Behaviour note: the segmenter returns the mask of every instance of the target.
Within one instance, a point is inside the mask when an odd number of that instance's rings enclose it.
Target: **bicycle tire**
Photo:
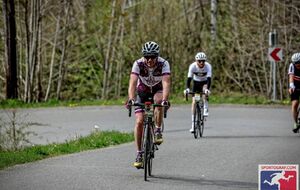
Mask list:
[[[153,159],[151,155],[150,156],[148,160],[148,175],[151,176],[152,176],[152,169]]]
[[[154,125],[153,127],[152,125],[151,130],[149,130],[149,147],[150,147],[148,163],[148,175],[151,176],[152,174],[152,168],[153,160],[154,156],[155,148],[153,141],[154,129]]]
[[[144,180],[147,181],[148,166],[148,162],[150,149],[149,144],[150,146],[149,141],[149,126],[146,122],[145,130],[144,133],[145,131],[144,142],[144,157],[143,161],[144,171]]]
[[[200,134],[199,135],[200,125],[199,127],[200,121],[199,114],[200,110],[199,106],[196,102],[194,112],[194,138],[196,139],[198,138]]]
[[[199,115],[200,120],[199,127],[199,133],[200,137],[203,137],[204,127],[204,114],[203,116],[204,110],[203,105],[201,105],[200,116]]]
[[[300,126],[300,106],[298,106],[297,113],[297,126]],[[298,134],[299,132],[299,128],[297,132]]]

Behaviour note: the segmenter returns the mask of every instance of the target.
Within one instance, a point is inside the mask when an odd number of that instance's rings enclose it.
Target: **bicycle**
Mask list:
[[[194,95],[195,102],[194,113],[194,119],[193,117],[194,123],[194,130],[193,134],[195,139],[196,139],[199,137],[203,137],[204,127],[204,123],[205,119],[203,114],[204,112],[204,104],[202,96],[205,94],[202,91],[201,93],[189,92],[190,93],[186,94],[186,101],[188,101],[188,94]]]
[[[144,116],[143,135],[141,143],[142,143],[143,158],[143,162],[144,176],[144,180],[147,181],[147,175],[150,176],[152,175],[152,164],[155,153],[158,149],[158,147],[154,142],[154,130],[155,126],[154,119],[154,109],[157,107],[167,107],[160,104],[152,104],[152,102],[145,102],[144,104],[142,103],[133,103],[135,104],[129,106],[129,117],[131,117],[131,111],[132,113],[131,107],[134,106],[140,106],[145,112]],[[164,117],[165,119],[167,115],[166,112],[166,108],[164,111]]]

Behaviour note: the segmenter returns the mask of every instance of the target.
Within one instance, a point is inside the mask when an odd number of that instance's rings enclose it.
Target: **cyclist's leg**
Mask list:
[[[194,124],[194,120],[195,106],[195,101],[194,97],[192,97],[191,112],[192,122],[192,126],[190,130],[190,132],[192,132],[193,134],[194,130],[194,126],[195,128]]]
[[[299,100],[299,93],[296,93],[299,91],[296,91],[292,93],[291,96],[292,107],[291,109],[293,120],[294,120],[293,131],[295,132],[299,131],[296,129],[298,128],[297,123],[298,112]]]
[[[155,119],[155,128],[156,126],[155,133],[155,144],[161,144],[163,142],[161,126],[163,117],[163,108],[161,107],[156,107],[154,111]],[[155,103],[156,103],[160,104],[162,101],[162,91],[160,90],[156,92],[153,97]]]
[[[202,99],[203,97],[204,109],[204,116],[208,116],[209,112],[208,111],[208,95],[204,94],[203,94]],[[207,89],[207,84],[206,83],[208,82],[205,82],[205,85],[204,83],[202,88],[203,92]]]
[[[135,141],[137,149],[137,151],[141,151],[141,141],[143,133],[143,113],[141,112],[139,112],[135,114],[136,118],[135,127],[134,133],[135,137]]]
[[[135,142],[137,150],[137,156],[135,161],[133,165],[138,168],[141,168],[143,164],[143,156],[142,143],[143,129],[144,111],[140,107],[136,107],[135,110],[135,117],[136,117],[134,133],[135,138]],[[139,95],[137,95],[136,100],[137,103],[143,103],[143,97],[142,97]]]
[[[135,131],[134,129],[135,142],[137,149],[137,156],[135,161],[133,165],[138,168],[141,168],[143,164],[143,152],[141,144],[142,143],[143,129],[143,114],[142,112],[138,112],[134,115],[136,116]]]
[[[163,109],[160,107],[156,107],[154,111],[155,113],[154,112],[155,116],[155,124],[157,128],[160,128],[161,126],[163,115]],[[159,91],[155,93],[153,98],[155,103],[156,103],[160,104],[162,101],[162,91]]]

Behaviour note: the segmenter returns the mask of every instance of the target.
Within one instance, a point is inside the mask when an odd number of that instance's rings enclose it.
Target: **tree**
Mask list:
[[[18,97],[18,93],[17,88],[18,90],[17,81],[17,60],[16,39],[16,30],[15,13],[15,9],[14,0],[3,0],[3,9],[4,25],[5,35],[4,33],[5,39],[5,59],[6,65],[5,63],[6,81],[6,99],[17,99]]]

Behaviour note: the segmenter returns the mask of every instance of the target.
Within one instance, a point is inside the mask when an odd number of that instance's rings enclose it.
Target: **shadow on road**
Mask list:
[[[250,138],[248,139],[255,138],[300,138],[300,136],[281,136],[277,135],[279,136],[271,135],[260,135],[262,136],[256,135],[247,135],[233,136],[229,135],[227,136],[205,136],[202,138],[211,139],[243,139]]]
[[[213,186],[218,187],[213,189],[222,189],[222,187],[228,189],[257,189],[258,187],[258,183],[244,182],[239,181],[221,180],[212,180],[201,178],[197,178],[189,176],[181,176],[175,177],[177,176],[159,175],[154,175],[156,176],[152,176],[149,180],[150,183],[169,183],[169,182],[173,183],[177,183],[181,185],[192,185],[201,186],[205,188],[204,186],[209,186],[213,187]],[[151,178],[156,179],[156,180],[151,181]],[[210,189],[209,187],[206,188]]]

